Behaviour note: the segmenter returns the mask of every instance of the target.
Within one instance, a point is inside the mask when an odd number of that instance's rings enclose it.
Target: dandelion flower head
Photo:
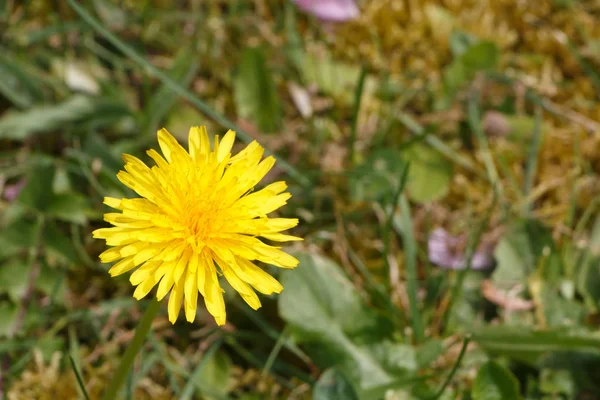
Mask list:
[[[130,283],[136,287],[133,296],[139,300],[146,296],[157,285],[156,298],[161,301],[169,292],[168,309],[169,321],[175,323],[183,303],[186,319],[191,323],[195,319],[199,293],[203,297],[207,309],[220,326],[226,322],[226,311],[219,276],[223,276],[253,309],[259,309],[261,303],[255,291],[265,294],[279,293],[283,289],[280,283],[256,264],[257,261],[282,268],[295,268],[299,261],[277,247],[265,243],[261,238],[277,242],[284,242],[302,239],[281,232],[296,226],[299,220],[293,218],[271,218],[266,215],[286,204],[291,195],[285,192],[287,185],[282,181],[272,183],[257,191],[252,190],[275,164],[273,156],[263,158],[263,148],[254,141],[236,155],[230,154],[235,138],[235,132],[229,130],[220,142],[216,135],[212,149],[205,127],[191,127],[188,142],[189,151],[185,150],[166,129],[158,131],[158,140],[163,156],[153,149],[147,152],[156,165],[151,167],[135,157],[124,153],[125,170],[116,175],[122,183],[137,193],[141,198],[105,198],[104,203],[118,212],[104,214],[104,220],[115,226],[93,231],[94,238],[105,239],[109,248],[99,256],[104,263],[119,261],[108,271],[113,277],[135,269],[130,278]]]

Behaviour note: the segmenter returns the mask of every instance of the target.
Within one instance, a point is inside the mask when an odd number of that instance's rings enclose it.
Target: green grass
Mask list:
[[[175,9],[163,2],[42,1],[4,3],[0,10],[0,133],[0,398],[37,398],[50,391],[60,398],[301,399],[383,399],[386,394],[408,399],[500,399],[503,395],[526,399],[597,398],[600,364],[599,324],[600,296],[597,152],[598,60],[585,17],[594,16],[582,3],[561,8],[557,3],[545,18],[577,36],[551,47],[520,40],[507,47],[493,37],[474,37],[460,9],[427,8],[426,18],[449,14],[455,22],[442,47],[429,28],[414,27],[411,34],[394,30],[423,22],[388,10],[385,17],[398,23],[382,32],[374,3],[360,2],[361,20],[328,27],[284,0],[185,2]],[[293,196],[277,214],[301,220],[292,233],[306,240],[285,249],[302,260],[297,270],[285,271],[263,266],[285,285],[281,295],[261,296],[263,308],[252,311],[223,280],[229,324],[218,328],[200,301],[197,322],[169,324],[165,304],[152,303],[156,316],[142,314],[148,303],[134,301],[128,277],[111,278],[97,257],[105,248],[90,232],[105,225],[103,197],[134,197],[115,176],[123,166],[122,152],[145,158],[147,148],[158,149],[156,130],[166,126],[185,147],[188,128],[206,124],[211,136],[234,129],[241,144],[257,140],[278,162],[266,181],[286,180]],[[429,256],[429,241],[435,228],[442,228],[455,239],[441,263]],[[516,11],[506,21],[519,37],[524,21]],[[545,85],[535,80],[546,68],[553,71]],[[308,100],[309,113],[303,116],[297,103]],[[483,256],[494,261],[482,269]]]

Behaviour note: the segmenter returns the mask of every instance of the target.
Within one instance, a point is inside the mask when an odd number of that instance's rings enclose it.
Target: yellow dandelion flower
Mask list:
[[[216,136],[212,151],[205,127],[191,127],[187,152],[166,129],[158,131],[158,141],[164,157],[154,150],[146,152],[157,165],[150,167],[136,157],[124,153],[125,169],[117,174],[119,180],[143,198],[129,199],[105,198],[103,203],[122,212],[104,214],[104,220],[115,226],[93,231],[94,238],[105,239],[108,246],[113,246],[99,256],[104,263],[119,261],[108,271],[113,277],[137,268],[130,276],[130,281],[136,288],[133,295],[138,300],[144,297],[157,285],[156,299],[161,300],[170,292],[168,307],[169,321],[175,323],[183,302],[187,321],[194,322],[199,292],[204,299],[206,307],[219,325],[224,325],[226,318],[225,304],[218,276],[222,275],[254,310],[262,306],[255,290],[265,294],[279,293],[283,289],[280,283],[257,265],[257,261],[283,268],[295,268],[298,264],[298,260],[276,247],[264,243],[259,237],[272,241],[283,242],[303,239],[280,233],[297,225],[298,220],[290,218],[268,218],[268,214],[286,204],[291,195],[284,192],[288,186],[282,181],[273,183],[255,192],[251,192],[276,162],[272,156],[262,159],[264,149],[255,141],[233,157],[231,151],[235,138],[235,132],[229,130],[220,142]]]

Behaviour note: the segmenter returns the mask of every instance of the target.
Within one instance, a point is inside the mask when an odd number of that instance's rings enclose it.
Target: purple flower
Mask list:
[[[25,184],[25,180],[21,180],[13,184],[6,185],[2,194],[4,199],[10,202],[14,201],[18,196]]]
[[[305,12],[312,14],[321,20],[339,22],[350,20],[356,18],[359,14],[359,10],[354,0],[293,0],[296,5]]]
[[[438,228],[431,232],[428,242],[428,257],[431,262],[443,268],[456,270],[465,269],[467,264],[463,250],[457,250],[460,246],[464,239],[450,235],[447,231],[441,228]],[[491,267],[493,263],[492,249],[487,247],[480,247],[473,255],[471,262],[471,268],[474,270],[485,270]]]

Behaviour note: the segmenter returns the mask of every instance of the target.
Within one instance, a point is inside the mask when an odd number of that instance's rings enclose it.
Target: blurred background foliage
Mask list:
[[[278,274],[286,289],[254,313],[227,289],[228,324],[219,330],[203,309],[195,324],[180,322],[172,327],[163,314],[157,320],[122,394],[127,399],[431,399],[600,399],[600,221],[597,217],[600,189],[600,4],[595,0],[483,1],[427,0],[358,0],[359,16],[343,23],[327,23],[305,13],[288,0],[89,1],[7,0],[0,2],[0,399],[83,399],[74,371],[79,371],[90,399],[99,398],[145,307],[134,300],[127,278],[111,279],[96,257],[103,249],[89,233],[102,225],[103,196],[134,196],[116,180],[123,151],[140,156],[155,143],[155,131],[164,126],[183,141],[190,125],[207,125],[212,135],[236,124],[241,141],[256,139],[279,157],[278,167],[266,181],[286,178],[294,195],[284,213],[301,219],[295,233],[306,240],[293,249],[301,261],[299,269]]]

